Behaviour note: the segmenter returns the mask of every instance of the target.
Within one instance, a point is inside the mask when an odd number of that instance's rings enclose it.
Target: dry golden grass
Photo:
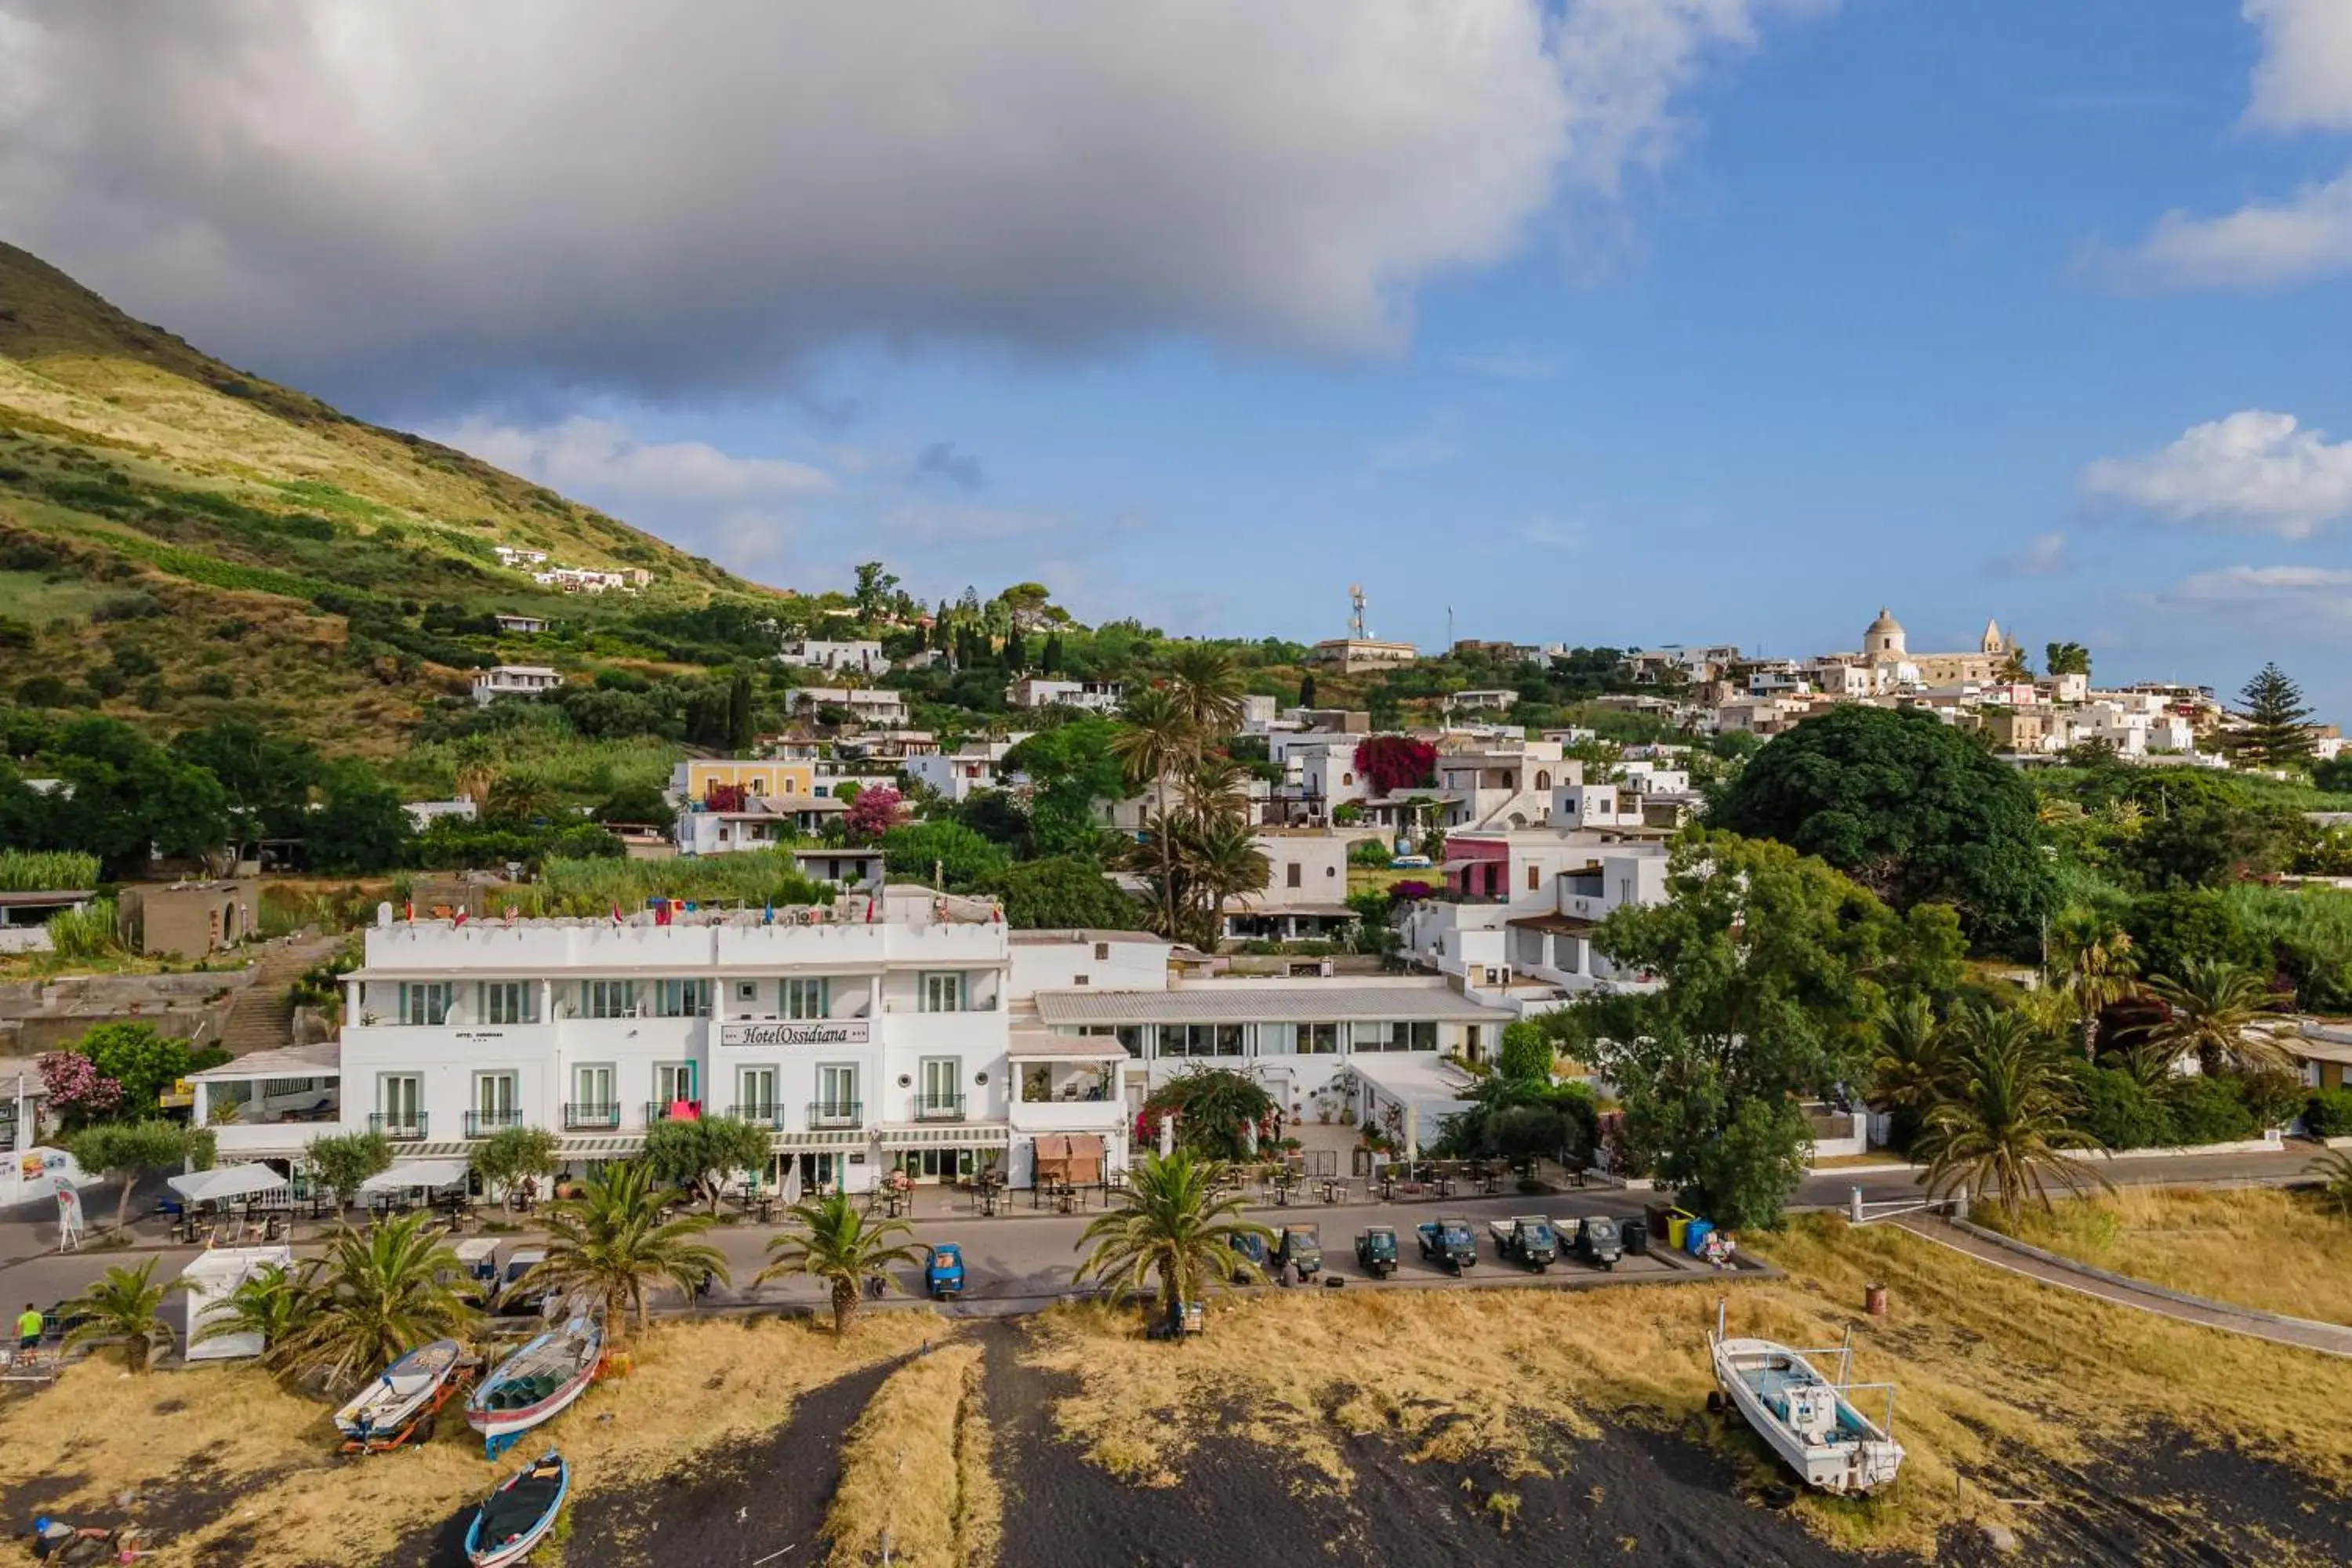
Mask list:
[[[2333,1488],[2352,1478],[2352,1433],[2337,1416],[2352,1399],[2352,1364],[2137,1314],[2002,1273],[1890,1226],[1855,1231],[1824,1217],[1758,1245],[1792,1275],[1786,1282],[1727,1283],[1733,1331],[1804,1346],[1832,1345],[1854,1329],[1857,1379],[1897,1384],[1896,1432],[1910,1454],[1896,1489],[1873,1501],[1806,1497],[1798,1505],[1814,1529],[1843,1544],[1933,1552],[1939,1530],[1992,1519],[2030,1529],[2031,1515],[2001,1499],[2063,1500],[2081,1476],[2158,1422],[2298,1467]],[[1178,1347],[1143,1341],[1135,1317],[1098,1309],[1062,1310],[1040,1324],[1032,1360],[1080,1382],[1055,1410],[1057,1427],[1108,1469],[1144,1485],[1179,1480],[1186,1453],[1207,1435],[1241,1435],[1306,1466],[1314,1484],[1349,1485],[1342,1433],[1389,1431],[1420,1458],[1485,1460],[1508,1475],[1574,1474],[1576,1435],[1626,1416],[1692,1426],[1761,1475],[1762,1451],[1748,1436],[1700,1419],[1711,1379],[1704,1348],[1718,1293],[1687,1287],[1624,1287],[1592,1292],[1276,1293],[1214,1306],[1208,1335]],[[1860,1312],[1865,1281],[1888,1285],[1895,1310],[1883,1322]]]
[[[289,1394],[252,1368],[208,1368],[127,1378],[110,1362],[72,1368],[54,1388],[0,1410],[0,1489],[43,1476],[80,1475],[85,1480],[57,1510],[105,1509],[125,1489],[152,1496],[163,1511],[196,1467],[236,1495],[224,1513],[173,1538],[150,1560],[163,1568],[191,1563],[207,1544],[237,1543],[237,1562],[252,1565],[366,1562],[477,1502],[505,1473],[541,1451],[531,1439],[492,1466],[455,1404],[443,1411],[437,1440],[419,1449],[352,1461],[336,1458],[327,1407]],[[845,1341],[802,1321],[713,1320],[667,1324],[636,1346],[632,1370],[598,1385],[545,1431],[574,1466],[575,1488],[583,1491],[650,1480],[698,1451],[781,1426],[797,1395],[864,1366],[904,1353],[940,1328],[928,1313],[887,1313],[863,1317]]]
[[[888,1377],[849,1434],[843,1453],[843,1476],[827,1513],[825,1534],[835,1542],[830,1563],[848,1568],[880,1560],[887,1534],[890,1561],[916,1568],[958,1568],[993,1562],[1001,1521],[1001,1501],[990,1464],[988,1430],[979,1394],[982,1352],[977,1345],[950,1346],[916,1360]]]
[[[2060,1203],[2049,1215],[2029,1210],[2018,1230],[2021,1239],[2085,1263],[2185,1292],[2293,1316],[2352,1325],[2352,1225],[2326,1213],[2308,1196],[2266,1188],[2209,1192],[2192,1189],[2130,1187],[2092,1202]]]

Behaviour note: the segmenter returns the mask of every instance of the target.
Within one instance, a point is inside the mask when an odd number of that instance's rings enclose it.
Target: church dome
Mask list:
[[[1883,606],[1877,616],[1866,629],[1865,637],[1886,633],[1900,633],[1903,629],[1899,622],[1893,617],[1889,609]]]

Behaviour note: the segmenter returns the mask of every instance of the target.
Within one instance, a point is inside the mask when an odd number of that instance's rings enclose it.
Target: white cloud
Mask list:
[[[0,231],[185,334],[282,375],[416,386],[449,407],[516,383],[659,395],[782,384],[809,353],[847,340],[980,342],[1047,354],[1096,352],[1167,331],[1325,355],[1391,352],[1405,339],[1422,282],[1511,255],[1561,186],[1601,192],[1667,158],[1690,132],[1674,101],[1714,58],[1753,46],[1758,15],[1821,9],[1821,0],[1361,0],[1336,11],[1322,0],[958,1],[709,0],[682,11],[625,0],[251,0],[204,5],[172,0],[0,0]]]
[[[2253,72],[2248,122],[2273,131],[2352,129],[2352,8],[2339,0],[2243,0],[2242,15],[2263,30],[2263,52]]]
[[[2083,489],[2091,496],[2121,500],[2174,521],[2301,539],[2352,515],[2352,443],[2330,443],[2320,430],[2303,428],[2293,416],[2261,410],[2246,410],[2191,428],[2168,446],[2140,457],[2102,458],[2088,465],[2082,477]]]
[[[2125,257],[2119,271],[2127,280],[2167,288],[2259,289],[2297,283],[2352,268],[2352,170],[2330,182],[2306,184],[2284,201],[2254,201],[2218,216],[2200,217],[2178,208],[2166,213],[2144,243]],[[2263,51],[2252,74],[2246,123],[2273,132],[2352,129],[2352,6],[2340,0],[2243,0],[2242,16],[2262,30]]]
[[[2126,277],[2163,287],[2258,289],[2302,282],[2352,268],[2352,171],[2328,183],[2305,185],[2284,203],[2251,203],[2220,217],[2200,218],[2178,209],[2166,213],[2146,241],[2127,260]]]
[[[2295,565],[2265,566],[2238,565],[2194,574],[2155,596],[2159,606],[2195,613],[2243,627],[2257,627],[2274,632],[2282,627],[2314,633],[2352,633],[2352,570]]]
[[[734,456],[701,441],[641,443],[619,422],[574,416],[553,426],[528,429],[477,418],[437,432],[433,437],[553,489],[617,510],[636,504],[667,500],[698,506],[760,506],[784,502],[834,489],[833,480],[820,469],[791,460]]]
[[[2067,536],[2061,531],[2036,535],[2022,550],[2000,563],[2000,569],[2011,576],[2046,576],[2063,574],[2070,568],[2071,563],[2066,553]]]

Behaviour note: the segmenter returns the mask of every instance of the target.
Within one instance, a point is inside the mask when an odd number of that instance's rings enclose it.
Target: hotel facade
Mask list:
[[[1474,1004],[1438,979],[1176,980],[1166,940],[1131,931],[1011,931],[985,903],[898,887],[811,910],[734,910],[653,919],[399,922],[385,912],[365,936],[364,964],[344,976],[344,1022],[339,1043],[257,1054],[194,1076],[196,1121],[217,1129],[223,1158],[299,1162],[309,1141],[325,1132],[381,1132],[400,1162],[452,1162],[505,1127],[541,1127],[558,1135],[560,1161],[573,1171],[641,1151],[648,1128],[672,1119],[730,1115],[766,1128],[772,1153],[765,1179],[870,1192],[887,1171],[947,1182],[1000,1162],[1013,1186],[1032,1184],[1042,1155],[1126,1167],[1134,1120],[1150,1089],[1195,1065],[1238,1068],[1260,1079],[1293,1120],[1388,1089],[1425,1105],[1427,1135],[1470,1079],[1439,1065],[1444,1055],[1489,1056],[1510,1013]]]

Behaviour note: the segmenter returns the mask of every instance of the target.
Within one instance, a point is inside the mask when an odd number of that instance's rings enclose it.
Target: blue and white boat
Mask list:
[[[526,1431],[557,1415],[586,1391],[600,1367],[602,1355],[602,1326],[594,1317],[580,1315],[530,1341],[497,1366],[476,1390],[467,1405],[467,1422],[485,1437],[486,1453],[494,1459]]]
[[[569,1467],[556,1451],[551,1448],[537,1461],[507,1479],[479,1507],[465,1538],[465,1549],[470,1568],[502,1568],[521,1562],[551,1529],[569,1493]]]
[[[334,1423],[349,1441],[364,1448],[383,1445],[400,1435],[429,1409],[437,1405],[443,1389],[465,1358],[464,1347],[455,1340],[438,1340],[421,1346],[394,1361],[333,1415]]]
[[[1719,1303],[1717,1324],[1709,1337],[1715,1375],[1726,1399],[1809,1486],[1835,1494],[1865,1494],[1894,1480],[1905,1451],[1892,1436],[1894,1384],[1851,1383],[1851,1330],[1843,1345],[1823,1350],[1796,1350],[1771,1341],[1728,1337],[1725,1331],[1725,1307]],[[1852,1395],[1884,1394],[1884,1415],[1877,1421],[1863,1415]],[[1811,1358],[1838,1357],[1836,1380],[1824,1376]]]

